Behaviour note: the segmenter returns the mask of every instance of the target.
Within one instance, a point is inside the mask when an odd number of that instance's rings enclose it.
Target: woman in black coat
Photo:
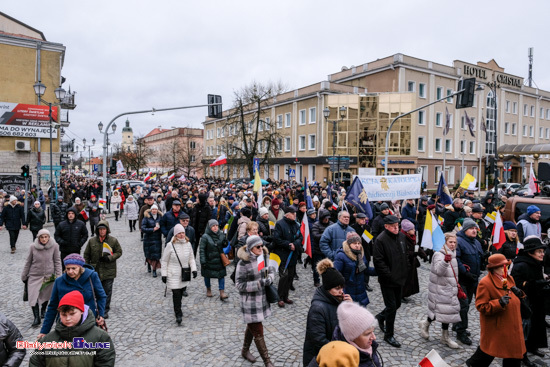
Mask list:
[[[160,229],[160,221],[162,217],[162,213],[158,209],[157,205],[153,204],[150,209],[146,210],[141,224],[141,229],[144,234],[143,245],[144,253],[146,260],[148,272],[152,272],[153,277],[157,277],[156,269],[160,268],[160,261],[162,253],[162,233]]]
[[[38,233],[43,227],[46,222],[46,218],[44,210],[43,210],[39,201],[35,201],[33,206],[34,207],[28,210],[27,220],[27,224],[29,228],[33,235],[33,242],[36,238]]]
[[[529,236],[525,238],[523,243],[524,247],[515,259],[511,274],[515,280],[517,286],[525,292],[531,307],[532,312],[530,329],[527,334],[526,343],[527,352],[543,357],[545,355],[537,349],[548,347],[547,339],[544,302],[545,294],[544,288],[549,287],[549,281],[544,278],[543,273],[543,262],[545,250],[545,246],[537,236]]]

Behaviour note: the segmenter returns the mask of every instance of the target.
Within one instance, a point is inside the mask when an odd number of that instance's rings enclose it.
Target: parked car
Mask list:
[[[527,195],[528,190],[529,186],[529,184],[524,184],[526,185],[521,186],[515,190],[513,191],[513,195],[518,196],[523,196]]]

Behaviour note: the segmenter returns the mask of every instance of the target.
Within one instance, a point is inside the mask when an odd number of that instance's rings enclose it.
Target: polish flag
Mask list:
[[[418,364],[421,367],[450,367],[433,348]]]
[[[137,173],[137,171],[134,171],[131,175],[131,177],[135,177]]]
[[[152,172],[149,172],[146,177],[145,177],[143,181],[146,182],[151,178]]]
[[[82,214],[83,219],[87,221],[89,218],[87,213],[85,209],[83,209],[80,213],[81,216]]]
[[[309,230],[308,219],[307,215],[304,215],[303,219],[301,224],[300,231],[303,237],[303,242],[302,244],[305,252],[311,259],[312,257],[312,253],[311,240]]]
[[[505,233],[504,232],[502,219],[498,210],[496,216],[492,234],[493,238],[493,245],[498,251],[506,241]]]
[[[184,175],[182,174],[181,178],[180,176],[178,180],[181,181],[185,181],[185,179],[186,179]]]
[[[530,175],[528,189],[528,195],[534,195],[534,194],[539,192],[538,186],[536,182],[536,177],[534,173],[532,163],[531,164],[530,171]]]
[[[168,175],[168,180],[170,180],[174,179],[175,175],[175,173],[172,173],[169,177]]]
[[[260,272],[265,266],[265,260],[263,251],[262,249],[262,253],[257,257],[258,271]]]
[[[225,154],[221,154],[212,164],[210,164],[211,167],[214,166],[222,165],[227,163],[227,159]]]

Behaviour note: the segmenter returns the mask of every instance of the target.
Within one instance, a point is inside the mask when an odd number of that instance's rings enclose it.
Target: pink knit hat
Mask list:
[[[375,324],[375,317],[365,308],[356,303],[347,301],[340,304],[337,309],[338,324],[342,333],[348,342],[354,341],[356,339],[368,329],[374,328]]]

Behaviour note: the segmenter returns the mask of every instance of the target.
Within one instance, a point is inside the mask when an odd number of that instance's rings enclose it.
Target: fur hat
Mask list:
[[[355,232],[348,232],[346,236],[346,241],[348,244],[355,243],[361,243],[361,237]]]
[[[334,268],[333,262],[329,259],[325,258],[318,263],[316,267],[318,273],[321,275],[322,279],[323,286],[325,290],[329,290],[338,286],[345,286],[345,279],[338,270]]]
[[[38,238],[43,235],[48,235],[50,238],[51,236],[50,232],[46,229],[42,229],[40,230],[39,230],[37,234],[37,238]]]
[[[352,342],[364,333],[365,331],[375,327],[375,317],[365,308],[354,302],[342,302],[337,309],[338,324],[341,331],[348,342]]]

